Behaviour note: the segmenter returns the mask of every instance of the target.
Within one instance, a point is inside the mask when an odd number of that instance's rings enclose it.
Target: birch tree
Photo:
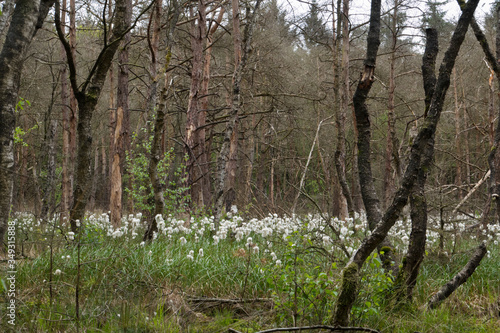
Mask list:
[[[14,151],[15,109],[18,102],[18,95],[22,70],[25,58],[25,54],[35,35],[42,26],[50,8],[54,5],[54,0],[18,0],[15,5],[6,38],[0,53],[0,240],[3,242],[11,207],[13,189]]]

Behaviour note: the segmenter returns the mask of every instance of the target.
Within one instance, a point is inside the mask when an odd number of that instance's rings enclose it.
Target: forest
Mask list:
[[[500,3],[457,0],[289,0],[1,0],[0,8],[0,330],[7,332],[422,332],[498,332],[500,325],[500,149]]]

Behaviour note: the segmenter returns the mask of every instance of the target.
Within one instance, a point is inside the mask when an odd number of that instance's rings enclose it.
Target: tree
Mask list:
[[[335,309],[334,320],[335,325],[345,326],[348,322],[350,311],[355,300],[359,283],[359,273],[364,263],[373,250],[386,238],[388,232],[396,221],[399,214],[408,201],[408,197],[421,171],[426,172],[433,155],[434,138],[447,90],[449,86],[451,73],[457,56],[479,0],[469,1],[458,22],[441,65],[427,116],[412,145],[408,163],[401,184],[391,204],[382,216],[373,186],[372,173],[370,159],[370,121],[368,109],[365,102],[374,80],[374,73],[377,54],[380,41],[380,10],[381,4],[379,0],[374,0],[371,7],[370,24],[367,42],[367,55],[364,63],[365,67],[353,98],[359,134],[359,168],[363,199],[367,212],[368,222],[376,225],[370,236],[366,237],[342,271],[342,283]]]
[[[328,32],[323,23],[320,16],[320,12],[321,12],[316,0],[313,0],[309,5],[309,12],[305,20],[305,24],[303,29],[303,33],[307,43],[310,47],[318,44],[326,45],[331,38],[331,33]]]
[[[243,51],[241,59],[233,74],[232,95],[232,103],[228,121],[225,129],[223,142],[217,160],[217,174],[215,190],[214,210],[215,222],[217,226],[220,220],[224,199],[228,170],[227,165],[230,153],[231,138],[235,133],[241,105],[241,83],[243,71],[245,69],[251,50],[251,46],[257,13],[262,0],[257,0],[255,6],[245,30],[243,40]]]
[[[0,239],[2,243],[7,229],[7,223],[9,218],[12,198],[13,185],[14,151],[15,108],[18,102],[18,95],[21,76],[26,51],[38,30],[41,28],[50,8],[54,4],[54,0],[20,0],[16,2],[8,32],[0,54],[0,170]]]
[[[75,180],[73,194],[73,204],[70,213],[71,228],[73,232],[78,231],[78,223],[83,221],[85,210],[89,197],[91,186],[91,167],[92,136],[91,125],[92,117],[102,91],[106,77],[114,56],[117,51],[121,41],[130,29],[126,19],[127,11],[127,0],[116,0],[111,32],[109,40],[106,29],[103,38],[103,47],[83,83],[79,85],[77,81],[77,67],[76,60],[70,46],[61,28],[60,15],[60,5],[58,0],[56,4],[55,22],[58,35],[65,49],[69,71],[69,80],[77,101],[78,105],[77,146],[75,173]]]
[[[119,65],[117,88],[117,106],[116,111],[113,142],[112,163],[110,166],[111,170],[111,191],[110,200],[111,222],[113,226],[119,227],[121,223],[122,209],[122,184],[123,166],[125,158],[125,153],[126,149],[129,145],[129,129],[130,125],[129,118],[129,75],[128,71],[130,32],[127,32],[122,42],[122,46],[118,56]],[[127,0],[125,4],[126,6],[126,12],[124,18],[126,26],[131,26],[132,4],[131,0]]]

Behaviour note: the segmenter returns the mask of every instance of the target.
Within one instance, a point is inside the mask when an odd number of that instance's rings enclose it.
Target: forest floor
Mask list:
[[[368,231],[362,218],[343,221],[310,215],[297,218],[271,216],[261,219],[249,219],[229,214],[216,231],[211,218],[193,218],[190,222],[169,217],[156,217],[160,231],[152,243],[141,242],[145,223],[140,213],[123,219],[121,228],[113,229],[106,214],[88,216],[77,236],[68,231],[68,227],[58,221],[40,222],[28,214],[16,214],[13,219],[16,224],[16,252],[15,267],[10,267],[5,254],[1,261],[0,332],[248,332],[258,332],[266,329],[330,324],[340,282],[340,271]],[[467,228],[476,223],[473,219],[458,217],[439,228],[439,221],[430,221],[426,256],[423,262],[412,302],[395,305],[391,298],[393,277],[383,269],[377,254],[373,254],[364,266],[359,294],[351,315],[351,326],[369,328],[381,332],[500,332],[500,230],[496,225],[485,229]],[[435,310],[427,309],[428,300],[465,265],[480,240],[487,242],[488,254],[471,278]],[[409,221],[398,221],[390,236],[400,258],[404,255],[408,244]],[[15,306],[14,317],[8,308],[13,299]],[[300,332],[329,332],[317,329]]]

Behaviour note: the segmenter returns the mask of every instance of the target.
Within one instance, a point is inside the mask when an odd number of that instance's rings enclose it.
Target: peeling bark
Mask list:
[[[122,195],[123,191],[122,186],[123,167],[125,159],[125,154],[129,130],[129,87],[128,83],[129,79],[128,66],[129,57],[128,46],[130,42],[130,32],[128,32],[123,39],[121,48],[118,55],[118,72],[116,120],[115,125],[113,151],[113,160],[110,166],[111,170],[110,217],[112,225],[116,228],[121,225],[122,207]],[[132,4],[131,0],[126,0],[126,13],[124,18],[126,26],[131,25],[132,8]]]

